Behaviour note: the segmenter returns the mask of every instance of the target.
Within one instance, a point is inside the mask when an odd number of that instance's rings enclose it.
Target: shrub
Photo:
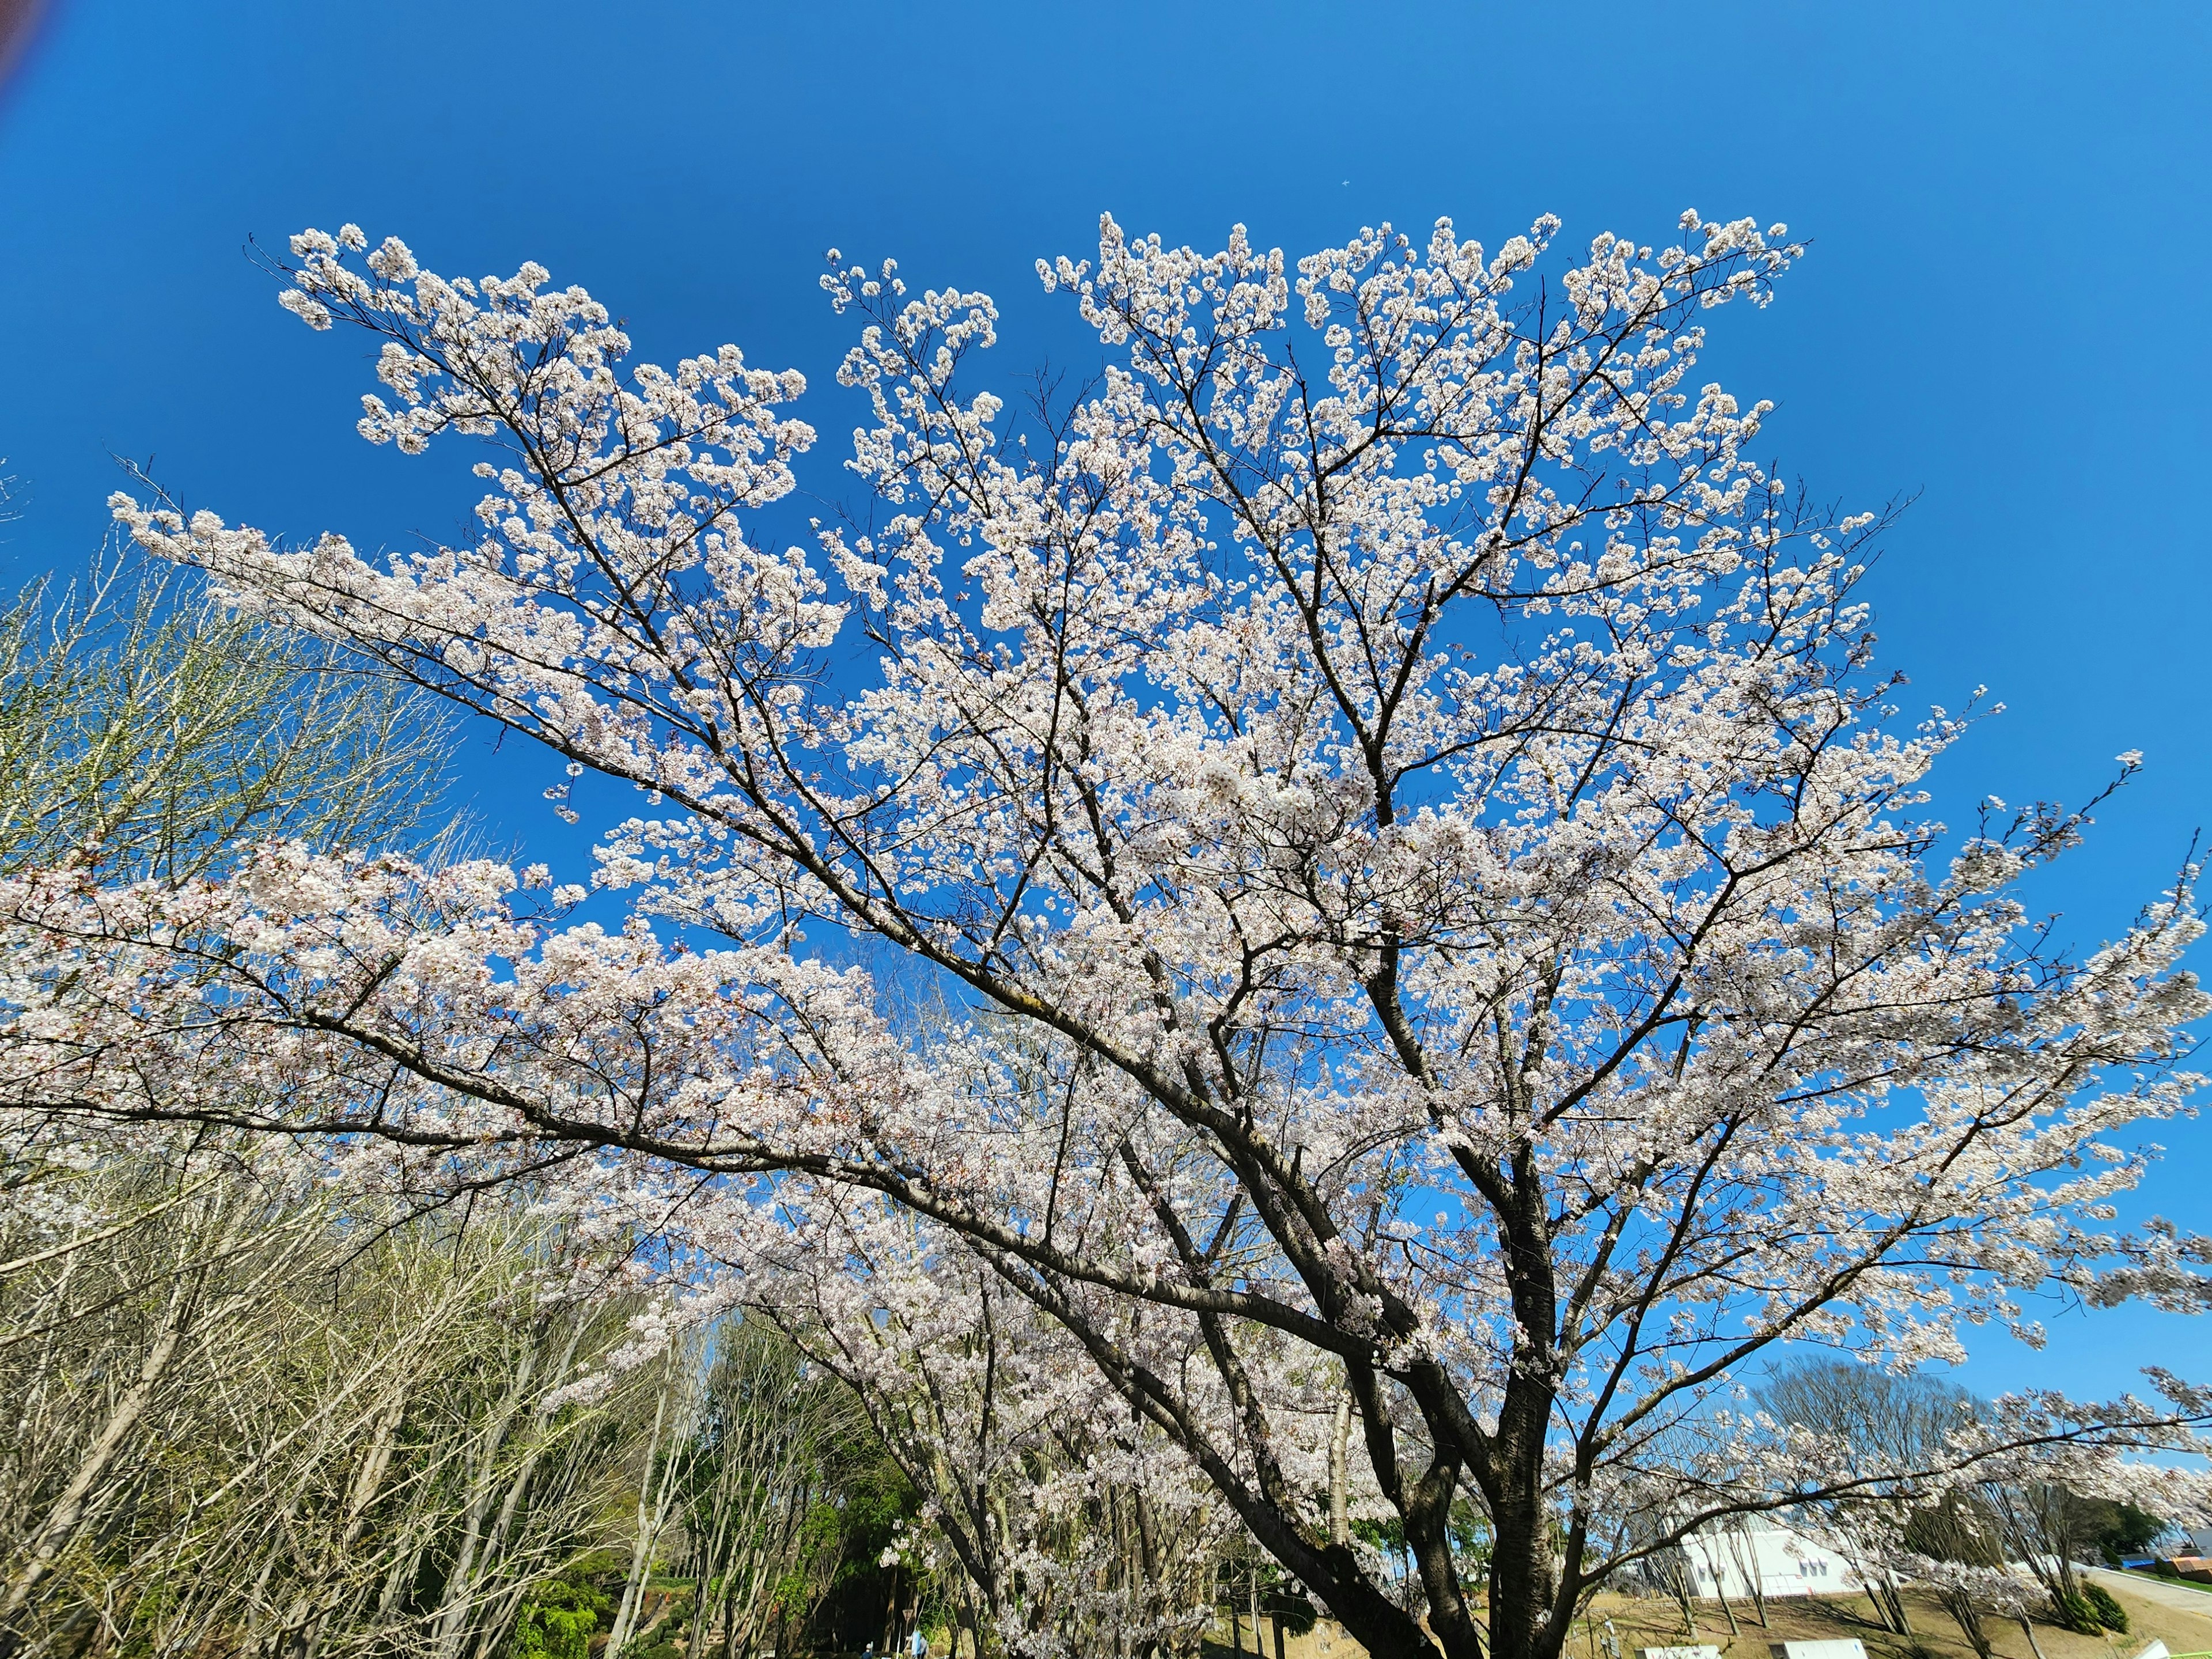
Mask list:
[[[610,1608],[608,1596],[589,1583],[557,1580],[538,1586],[521,1610],[508,1652],[510,1659],[587,1659],[590,1638],[597,1627],[598,1615]]]
[[[2103,1627],[2094,1607],[2084,1595],[2078,1594],[2057,1594],[2051,1598],[2051,1615],[2053,1621],[2063,1628],[2086,1635],[2100,1635]]]
[[[2129,1619],[2125,1609],[2105,1587],[2093,1581],[2084,1584],[2083,1596],[2104,1628],[2115,1633],[2126,1634],[2130,1629]]]

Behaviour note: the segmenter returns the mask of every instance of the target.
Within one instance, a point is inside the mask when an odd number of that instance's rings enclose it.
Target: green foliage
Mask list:
[[[2066,1629],[2085,1635],[2100,1635],[2105,1628],[2098,1609],[2085,1594],[2060,1594],[2051,1596],[2051,1610],[2053,1621]]]
[[[2087,1511],[2087,1534],[2098,1546],[2107,1565],[2117,1566],[2124,1556],[2145,1554],[2168,1524],[2164,1519],[2127,1503],[2094,1499],[2081,1501]]]
[[[539,1585],[523,1603],[507,1650],[507,1659],[587,1659],[590,1637],[598,1629],[599,1618],[611,1609],[608,1595],[587,1580],[571,1575]]]
[[[872,1434],[840,1449],[835,1503],[817,1505],[807,1519],[810,1526],[832,1540],[838,1564],[809,1631],[817,1642],[844,1650],[858,1651],[872,1641],[878,1643],[893,1572],[910,1570],[884,1568],[879,1558],[894,1540],[899,1522],[918,1515],[921,1503],[911,1485]]]
[[[2086,1581],[2083,1589],[2083,1595],[2102,1628],[2118,1634],[2128,1634],[2130,1628],[2126,1610],[2105,1587],[2092,1581]]]
[[[1402,1520],[1394,1516],[1383,1520],[1353,1520],[1349,1524],[1349,1529],[1353,1535],[1373,1547],[1395,1554],[1402,1553],[1406,1547],[1406,1536]]]
[[[677,1598],[663,1618],[654,1622],[650,1629],[626,1645],[623,1659],[682,1659],[683,1641],[692,1623],[696,1610],[695,1601],[690,1591],[690,1580],[678,1581],[686,1592]]]

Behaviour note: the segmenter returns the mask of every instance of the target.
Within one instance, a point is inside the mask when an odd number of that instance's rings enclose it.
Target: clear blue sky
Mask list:
[[[1234,220],[1295,253],[1381,219],[1421,226],[1443,213],[1492,243],[1553,210],[1576,246],[1602,228],[1657,240],[1682,210],[1784,221],[1814,247],[1766,314],[1726,313],[1711,362],[1736,392],[1781,404],[1769,432],[1789,469],[1853,505],[1922,491],[1875,584],[1886,656],[1924,701],[1952,704],[1984,683],[2010,708],[1951,760],[1940,787],[1954,819],[1982,793],[2081,799],[2134,747],[2149,769],[2103,817],[2092,844],[2038,891],[2083,945],[2106,936],[2163,883],[2212,809],[2205,757],[2209,339],[2197,315],[2212,264],[2212,6],[2192,4],[1415,4],[805,5],[391,0],[377,5],[58,0],[0,100],[1,453],[29,489],[29,516],[0,545],[0,574],[16,580],[76,562],[101,533],[113,451],[145,459],[181,501],[292,535],[336,527],[366,545],[450,532],[471,499],[459,468],[362,446],[349,429],[368,375],[363,343],[314,336],[280,313],[240,246],[349,220],[405,238],[434,269],[503,272],[533,257],[623,313],[649,359],[738,343],[756,362],[799,367],[824,388],[845,337],[814,286],[826,246],[999,295],[1008,368],[1073,344],[1030,275],[1036,255],[1090,251],[1097,216],[1212,246]],[[2042,1358],[1991,1339],[1966,1380],[2115,1390],[2147,1359],[2212,1373],[2212,1329],[2142,1313],[2062,1318]],[[572,864],[580,852],[538,799],[552,767],[477,744],[463,792],[500,833]],[[2151,1200],[2178,1219],[2212,1227],[2212,1126],[2176,1125]],[[826,398],[809,411],[828,434],[848,423]]]

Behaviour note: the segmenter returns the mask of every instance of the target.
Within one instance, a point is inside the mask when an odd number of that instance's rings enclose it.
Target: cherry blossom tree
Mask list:
[[[1930,814],[1929,770],[1974,712],[1902,715],[1856,589],[1883,514],[1826,512],[1754,459],[1769,410],[1695,378],[1709,312],[1765,304],[1800,251],[1779,228],[1685,217],[1673,246],[1600,235],[1578,264],[1554,256],[1553,220],[1488,252],[1441,221],[1424,239],[1381,228],[1292,262],[1236,233],[1209,254],[1103,226],[1096,259],[1039,265],[1101,343],[1097,380],[1018,414],[980,374],[994,304],[831,257],[826,293],[860,328],[836,378],[860,402],[849,512],[800,526],[793,493],[816,434],[790,412],[801,377],[753,368],[736,349],[636,368],[604,306],[527,264],[514,278],[445,279],[352,228],[294,238],[283,302],[313,328],[358,327],[382,343],[361,433],[410,453],[483,440],[476,539],[371,558],[334,533],[297,549],[160,500],[115,503],[144,547],[209,572],[244,606],[328,635],[645,801],[602,836],[593,882],[630,904],[619,931],[572,922],[546,873],[268,849],[234,878],[159,890],[39,871],[11,879],[4,1090],[18,1111],[199,1120],[326,1138],[338,1170],[396,1144],[410,1180],[457,1188],[529,1176],[585,1224],[681,1241],[687,1262],[755,1260],[829,1190],[877,1194],[942,1230],[1079,1347],[1098,1379],[1207,1480],[1255,1539],[1376,1655],[1552,1659],[1592,1586],[1712,1521],[1863,1482],[1933,1480],[1999,1449],[2063,1439],[2192,1452],[2207,1396],[2161,1375],[2162,1403],[2027,1401],[1927,1468],[1838,1474],[1735,1401],[1736,1378],[1784,1342],[1815,1344],[1898,1369],[1959,1356],[1965,1327],[2028,1323],[2028,1291],[2203,1309],[2206,1243],[2114,1218],[2151,1154],[2130,1127],[2184,1113],[2197,915],[2187,870],[2114,943],[2077,955],[2028,918],[2019,885],[2079,840],[2081,812],[1988,801],[1956,836]],[[847,940],[934,976],[960,1019],[914,1036],[887,1018]],[[1343,1527],[1346,1458],[1402,1528],[1413,1582],[1396,1580]],[[215,1073],[304,1079],[258,1099],[195,1086]],[[1483,1560],[1455,1547],[1455,1516],[1474,1504],[1490,1536]]]

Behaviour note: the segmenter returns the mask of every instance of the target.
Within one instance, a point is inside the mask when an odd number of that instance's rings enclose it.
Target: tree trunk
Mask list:
[[[543,1334],[542,1329],[534,1328],[526,1334],[520,1367],[487,1430],[486,1442],[472,1480],[469,1501],[465,1511],[461,1547],[447,1582],[441,1600],[434,1651],[439,1659],[457,1659],[471,1610],[478,1553],[483,1540],[483,1528],[495,1488],[498,1455],[514,1420],[527,1398]]]
[[[1881,1569],[1879,1577],[1885,1603],[1898,1634],[1908,1637],[1914,1635],[1910,1621],[1909,1613],[1897,1583],[1886,1569]]]
[[[1338,1396],[1330,1443],[1329,1462],[1329,1536],[1332,1545],[1349,1545],[1347,1462],[1352,1401],[1349,1383]]]
[[[1763,1569],[1759,1561],[1756,1540],[1750,1536],[1747,1528],[1740,1522],[1730,1530],[1731,1550],[1737,1560],[1753,1603],[1758,1620],[1762,1628],[1768,1627],[1767,1611],[1764,1599]]]
[[[1493,1543],[1489,1592],[1491,1659],[1552,1659],[1540,1646],[1539,1632],[1553,1601],[1551,1565],[1541,1506],[1533,1479],[1520,1484],[1522,1489],[1492,1498]]]
[[[653,1474],[673,1377],[672,1367],[668,1369],[657,1400],[655,1417],[647,1445],[645,1468],[641,1477],[636,1527],[632,1558],[605,1650],[605,1659],[617,1659],[631,1632],[653,1542],[651,1519]]]
[[[1952,1616],[1978,1659],[1990,1659],[1992,1648],[1970,1593],[1963,1589],[1948,1589],[1939,1592],[1939,1599]]]
[[[1668,1576],[1683,1619],[1685,1635],[1693,1640],[1696,1635],[1691,1576],[1686,1553],[1678,1552]]]
[[[190,1322],[193,1281],[181,1273],[173,1285],[154,1340],[131,1387],[118,1401],[97,1439],[81,1461],[75,1474],[30,1540],[23,1563],[9,1581],[4,1601],[0,1601],[0,1656],[13,1651],[20,1644],[13,1627],[36,1588],[50,1573],[85,1516],[96,1488],[134,1431],[179,1349]]]
[[[295,1648],[302,1659],[315,1659],[333,1611],[343,1598],[343,1579],[345,1567],[367,1529],[369,1509],[379,1495],[392,1455],[397,1430],[403,1418],[408,1397],[404,1387],[394,1394],[375,1413],[369,1447],[347,1497],[345,1510],[346,1522],[337,1547],[341,1588],[335,1592],[327,1590],[310,1602]]]
[[[529,1448],[508,1489],[480,1555],[477,1575],[480,1580],[489,1575],[503,1559],[517,1517],[554,1430],[550,1421],[534,1415],[535,1430]],[[585,1322],[580,1317],[573,1321],[571,1331],[548,1383],[555,1390],[566,1382],[584,1333]],[[495,1620],[480,1634],[480,1645],[495,1640],[502,1633]]]

